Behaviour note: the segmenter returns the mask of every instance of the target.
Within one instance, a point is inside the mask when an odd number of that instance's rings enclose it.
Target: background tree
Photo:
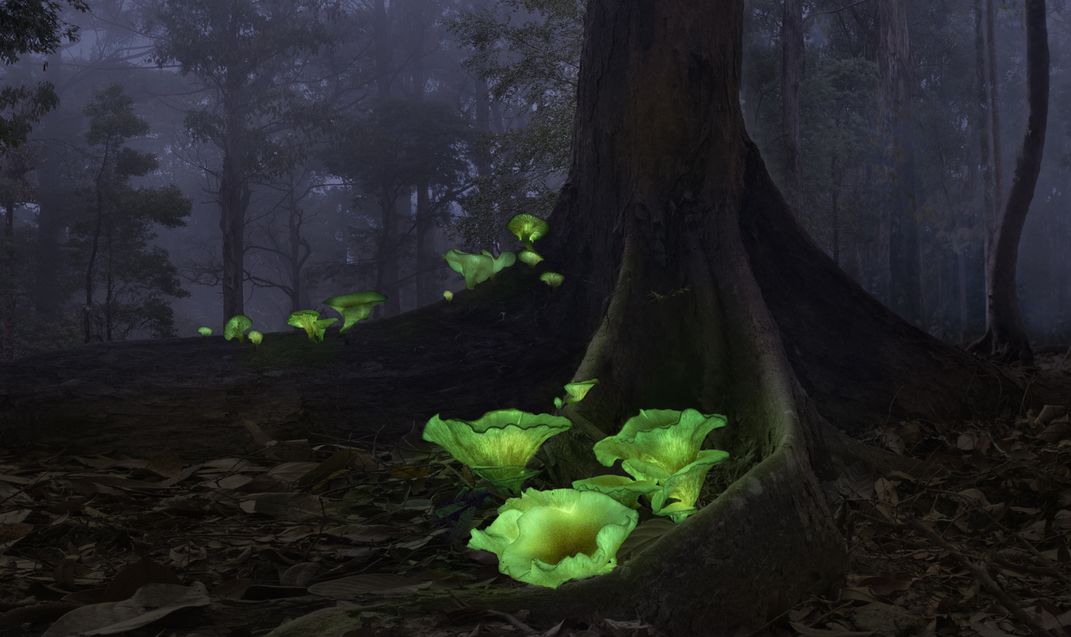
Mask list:
[[[412,236],[415,226],[403,230],[397,226],[401,220],[397,207],[400,199],[408,200],[413,184],[425,184],[453,190],[464,180],[466,166],[457,154],[467,139],[467,126],[448,106],[431,100],[414,100],[392,99],[379,103],[369,115],[349,125],[336,147],[328,151],[327,162],[331,170],[358,183],[363,190],[371,195],[379,211],[376,221],[375,256],[375,290],[396,301],[384,310],[385,317],[397,313],[400,276],[398,266],[399,254]]]
[[[1008,199],[997,227],[987,265],[988,294],[986,334],[972,346],[973,350],[999,357],[1006,361],[1018,360],[1027,364],[1033,363],[1033,355],[1019,308],[1017,276],[1020,240],[1035,193],[1043,159],[1048,122],[1050,83],[1050,56],[1048,38],[1046,4],[1044,0],[1026,0],[1026,20],[1027,78],[1029,118]]]
[[[802,186],[801,134],[800,125],[800,92],[804,69],[804,33],[803,0],[785,0],[781,31],[782,61],[782,113],[784,142],[785,186],[786,195],[792,205],[799,206]]]
[[[163,251],[149,247],[155,225],[174,228],[183,224],[190,211],[190,202],[176,188],[138,189],[129,184],[132,178],[146,175],[158,166],[155,156],[128,148],[128,140],[149,134],[148,124],[133,112],[133,99],[125,95],[121,86],[114,85],[97,94],[84,111],[90,122],[86,140],[90,147],[92,182],[89,200],[93,202],[87,219],[74,226],[75,239],[85,256],[83,327],[85,341],[98,340],[112,341],[117,335],[124,337],[137,328],[146,327],[156,336],[172,335],[172,314],[162,296],[180,297],[185,294],[178,283],[176,270]],[[100,282],[104,287],[103,303],[96,303],[95,293]]]
[[[219,204],[222,244],[221,277],[224,319],[244,311],[245,237],[252,178],[275,170],[272,160],[277,150],[271,142],[271,135],[294,125],[288,116],[288,104],[300,91],[300,80],[301,57],[313,52],[324,43],[323,2],[316,0],[262,0],[162,0],[148,11],[149,26],[157,32],[155,58],[158,64],[177,62],[182,73],[196,75],[212,98],[209,106],[188,112],[186,125],[195,139],[213,144],[218,153],[218,164],[205,168],[216,180],[213,190]]]
[[[89,9],[85,0],[46,1],[13,1],[0,4],[0,58],[5,65],[14,64],[24,54],[53,54],[63,41],[77,41],[78,27],[63,20],[62,12],[65,6],[84,12]],[[33,87],[20,85],[0,87],[0,155],[25,141],[34,124],[46,113],[56,106],[58,99],[53,84],[42,82]]]

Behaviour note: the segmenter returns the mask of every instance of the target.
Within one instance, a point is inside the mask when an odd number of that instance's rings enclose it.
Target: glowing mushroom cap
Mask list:
[[[567,403],[577,403],[582,401],[593,387],[599,382],[597,378],[585,381],[579,381],[566,384],[564,388],[567,394]]]
[[[567,581],[587,578],[608,573],[616,567],[618,549],[637,525],[638,517],[636,512],[602,493],[569,489],[541,491],[528,488],[520,498],[512,498],[499,508],[499,515],[486,530],[472,530],[469,548],[489,551],[498,555],[500,572],[516,580],[543,587],[556,588]]]
[[[475,421],[452,419],[441,419],[437,414],[427,421],[422,438],[445,449],[455,459],[473,469],[479,475],[500,486],[511,488],[519,485],[515,481],[524,474],[525,467],[542,444],[551,437],[571,428],[572,424],[568,419],[548,414],[534,414],[514,409],[507,409],[488,412]]]
[[[224,338],[228,341],[237,338],[240,342],[244,342],[245,337],[245,333],[251,329],[253,324],[252,320],[248,317],[242,314],[238,314],[230,318],[227,322],[224,329]]]
[[[519,214],[510,219],[507,225],[508,230],[521,241],[527,244],[531,244],[547,234],[549,231],[549,224],[544,220],[531,214]]]
[[[451,269],[464,277],[467,289],[472,289],[477,285],[491,278],[494,274],[494,259],[485,255],[468,253],[455,249],[451,249],[444,254],[444,258]]]
[[[621,468],[638,480],[664,480],[697,459],[701,447],[707,435],[715,429],[724,427],[726,423],[724,416],[713,414],[703,414],[692,408],[683,411],[669,410],[641,410],[639,414],[629,419],[618,434],[602,439],[594,445],[593,450],[599,462],[609,467],[618,459],[624,460]]]
[[[540,275],[540,280],[552,288],[560,287],[564,281],[564,275],[556,272],[545,272]]]
[[[297,328],[304,328],[312,322],[314,322],[319,319],[319,312],[315,310],[299,310],[290,314],[288,318],[288,325]]]
[[[291,314],[288,318],[288,325],[297,328],[304,329],[310,340],[322,342],[326,333],[326,329],[337,322],[337,318],[323,319],[319,319],[319,312],[314,310],[299,310]]]
[[[262,343],[264,337],[262,333],[256,330],[253,330],[248,333],[248,337],[250,341],[253,345],[258,346]]]
[[[387,297],[375,291],[367,291],[335,296],[323,301],[324,305],[330,307],[339,313],[343,318],[343,325],[339,333],[345,332],[358,322],[367,318],[375,306],[386,301]]]
[[[706,450],[700,452],[695,461],[682,468],[664,480],[661,486],[652,493],[651,500],[652,510],[656,515],[670,517],[675,523],[679,523],[696,511],[695,507],[707,475],[714,465],[728,458],[730,454],[721,450]]]
[[[197,329],[198,334],[205,337],[212,336],[214,332],[212,328],[202,326]]]
[[[532,267],[534,267],[545,259],[542,256],[533,250],[525,249],[519,252],[518,259],[522,262]]]

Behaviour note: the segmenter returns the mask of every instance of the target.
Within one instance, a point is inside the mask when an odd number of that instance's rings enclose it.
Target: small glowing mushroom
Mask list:
[[[212,336],[214,332],[212,328],[203,326],[197,329],[198,334],[204,337]]]
[[[522,242],[530,248],[532,243],[544,236],[549,232],[549,224],[544,220],[531,214],[519,214],[510,219],[507,225],[507,229]]]
[[[255,346],[259,346],[263,341],[264,336],[261,332],[256,330],[253,330],[248,333],[248,337],[251,343]]]
[[[561,286],[564,281],[564,275],[556,272],[545,272],[540,275],[540,280],[550,287],[553,288],[557,288]]]
[[[555,589],[567,581],[593,577],[610,572],[617,566],[617,551],[637,525],[638,517],[636,512],[602,493],[569,489],[542,491],[527,489],[521,497],[508,499],[499,509],[497,518],[484,530],[472,529],[469,547],[494,553],[499,558],[499,571],[518,581]]]
[[[585,381],[579,381],[566,384],[564,388],[567,394],[565,401],[567,403],[572,404],[581,402],[592,388],[599,382],[597,378]]]
[[[514,409],[490,411],[475,421],[441,419],[437,414],[427,421],[422,438],[445,449],[455,459],[469,467],[476,474],[498,488],[517,493],[524,481],[535,474],[525,467],[543,443],[548,439],[571,428],[572,424],[568,419],[548,414],[534,414]]]
[[[522,262],[532,267],[534,267],[545,259],[535,251],[528,249],[524,249],[519,252],[518,259]]]
[[[386,301],[386,297],[377,292],[369,291],[335,296],[325,300],[323,304],[333,309],[343,317],[343,325],[339,332],[344,333],[360,321],[369,317],[375,306]]]
[[[323,342],[327,328],[336,323],[338,319],[334,318],[326,319],[319,319],[319,311],[311,310],[301,310],[291,314],[288,318],[288,325],[297,328],[305,330],[310,341]]]
[[[225,340],[229,341],[237,338],[240,343],[244,343],[245,339],[245,334],[251,329],[253,324],[250,318],[242,314],[238,314],[230,318],[227,322],[224,329],[224,336]]]
[[[511,266],[516,262],[516,255],[511,252],[504,252],[496,258],[491,253],[484,251],[480,254],[472,254],[455,249],[451,249],[444,254],[444,258],[453,270],[464,277],[467,289],[472,289],[477,285],[490,279],[501,270]]]
[[[447,290],[443,292],[443,297],[447,302],[451,302],[454,298],[454,294],[451,290]]]

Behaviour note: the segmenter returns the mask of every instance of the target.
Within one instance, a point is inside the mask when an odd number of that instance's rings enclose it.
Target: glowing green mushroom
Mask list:
[[[519,214],[510,219],[506,228],[522,242],[529,246],[549,232],[549,224],[544,220],[538,217],[528,214]]]
[[[726,419],[718,414],[703,414],[693,409],[680,410],[641,410],[640,414],[628,420],[619,433],[595,443],[593,450],[599,462],[609,467],[618,459],[622,460],[622,469],[637,480],[657,482],[659,489],[652,494],[652,509],[656,514],[668,516],[678,522],[692,513],[707,473],[713,465],[729,457],[727,452],[719,450],[699,451],[706,437],[714,429],[725,427]]]
[[[637,481],[624,476],[607,474],[572,482],[572,488],[582,491],[594,491],[602,493],[629,507],[634,509],[639,506],[639,496],[648,495],[658,490],[659,486],[654,481]]]
[[[377,292],[369,291],[335,296],[323,301],[324,305],[333,309],[343,317],[343,325],[339,332],[344,333],[360,321],[369,317],[375,306],[386,301],[386,297]]]
[[[653,492],[651,502],[652,510],[656,515],[670,517],[675,523],[679,523],[696,511],[695,504],[700,494],[707,475],[713,466],[729,457],[727,452],[720,450],[706,450],[699,453],[696,460],[680,469],[664,480],[662,485]]]
[[[480,254],[472,254],[455,249],[451,249],[445,253],[444,257],[451,269],[464,277],[467,289],[472,289],[477,285],[486,281],[502,270],[515,264],[517,255],[511,252],[504,252],[495,258],[491,253],[484,251]]]
[[[327,328],[334,324],[339,320],[335,318],[325,319],[319,319],[319,312],[314,310],[301,310],[291,314],[288,318],[288,325],[297,328],[305,330],[310,341],[323,342]]]
[[[212,328],[202,326],[197,329],[198,334],[204,337],[212,336],[214,332]]]
[[[581,402],[592,388],[599,382],[598,379],[590,379],[592,380],[574,382],[566,384],[564,388],[567,394],[566,403],[572,404]]]
[[[495,486],[517,494],[523,481],[535,474],[525,467],[539,448],[548,439],[571,428],[572,424],[568,419],[548,414],[534,414],[514,409],[490,411],[475,421],[441,419],[437,414],[427,421],[422,438],[445,449],[455,459],[469,467],[475,473]]]
[[[545,272],[540,275],[540,280],[552,288],[560,287],[564,281],[564,275],[556,272]]]
[[[712,430],[726,426],[725,416],[714,414],[707,415],[691,408],[683,411],[654,409],[641,411],[638,415],[629,419],[618,434],[602,439],[594,445],[593,450],[599,462],[606,466],[612,466],[616,460],[623,460],[622,467],[637,480],[663,480],[696,460],[705,439]]]
[[[597,492],[566,489],[543,491],[529,489],[519,498],[512,498],[499,508],[499,515],[486,530],[472,530],[469,548],[493,552],[499,558],[499,571],[518,581],[554,589],[568,581],[593,577],[613,571],[617,564],[617,553],[624,541],[635,528],[638,520],[637,513],[606,495]]]
[[[248,337],[251,343],[255,346],[259,346],[262,342],[264,337],[262,333],[256,330],[253,330],[248,333]]]
[[[454,298],[454,294],[451,290],[447,290],[443,292],[443,297],[447,302],[451,302]]]
[[[528,249],[524,249],[518,253],[518,259],[522,262],[532,267],[534,267],[545,259],[536,252]]]
[[[225,340],[229,341],[237,338],[240,343],[244,343],[245,339],[245,333],[251,329],[253,324],[250,318],[242,314],[238,314],[230,318],[227,322],[224,329],[224,336]]]

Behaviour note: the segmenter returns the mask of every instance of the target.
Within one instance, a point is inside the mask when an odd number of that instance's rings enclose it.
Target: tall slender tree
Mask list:
[[[222,239],[222,285],[224,318],[244,312],[244,291],[247,213],[254,177],[274,172],[272,135],[295,124],[288,115],[292,96],[301,94],[300,61],[326,43],[327,32],[323,22],[322,0],[160,0],[148,8],[148,23],[157,34],[155,57],[158,64],[177,62],[182,73],[198,77],[211,100],[209,107],[187,113],[187,126],[196,139],[213,144],[219,153],[218,165],[204,167],[216,180],[215,196],[220,209],[220,228]]]
[[[886,137],[888,170],[890,174],[889,197],[885,211],[889,245],[889,298],[892,308],[910,321],[918,323],[922,320],[921,298],[918,208],[911,101],[913,97],[913,76],[906,0],[878,0],[878,18],[879,34],[878,59],[882,82],[882,105],[883,133]]]
[[[993,356],[1005,361],[1019,361],[1030,365],[1033,361],[1033,353],[1027,336],[1018,301],[1017,276],[1020,243],[1024,226],[1034,197],[1044,152],[1048,122],[1050,87],[1050,57],[1045,0],[1026,0],[1027,100],[1029,109],[1027,127],[1017,162],[1014,178],[995,233],[987,264],[987,279],[988,283],[986,332],[983,337],[972,345],[973,351]]]
[[[802,185],[801,133],[800,124],[800,92],[804,69],[804,35],[803,0],[784,0],[781,35],[782,59],[782,128],[784,152],[785,192],[788,201],[794,206],[799,207],[801,203]]]

